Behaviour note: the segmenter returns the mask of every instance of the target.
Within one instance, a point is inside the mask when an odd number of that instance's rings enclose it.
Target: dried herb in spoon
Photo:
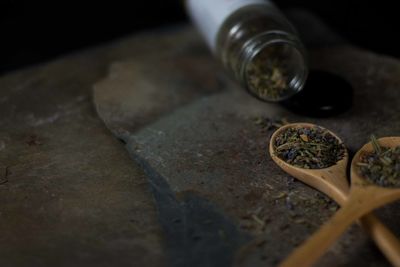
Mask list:
[[[400,187],[400,146],[395,147],[391,148],[385,147],[381,147],[373,134],[370,139],[375,151],[361,155],[360,162],[357,163],[361,175],[369,181],[377,185],[385,187]]]
[[[329,167],[334,165],[344,157],[345,153],[345,147],[340,141],[326,130],[319,127],[303,127],[297,128],[293,127],[281,132],[275,139],[275,152],[278,157],[290,164],[297,167],[309,169],[320,169]]]

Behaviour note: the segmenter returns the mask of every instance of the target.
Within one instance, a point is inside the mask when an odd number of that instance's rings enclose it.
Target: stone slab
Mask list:
[[[338,116],[325,119],[320,119],[298,116],[275,104],[260,102],[249,95],[228,77],[191,28],[175,31],[176,42],[170,42],[171,34],[147,38],[158,44],[156,51],[153,47],[144,50],[145,57],[131,59],[114,63],[107,77],[95,85],[94,100],[98,113],[115,136],[122,141],[131,155],[144,169],[152,186],[163,228],[166,233],[167,254],[173,257],[172,266],[188,266],[193,263],[185,256],[200,252],[199,258],[210,256],[216,248],[221,252],[207,266],[274,266],[302,241],[319,227],[334,211],[334,207],[318,193],[304,184],[294,181],[273,164],[267,153],[268,140],[271,132],[255,123],[254,118],[285,118],[290,122],[305,121],[319,124],[332,130],[342,137],[351,152],[355,151],[368,140],[371,133],[381,136],[400,134],[399,78],[400,64],[398,60],[369,52],[347,44],[323,27],[310,27],[315,29],[314,34],[308,33],[306,42],[310,48],[310,63],[313,68],[337,74],[347,80],[354,88],[354,103],[352,109]],[[358,227],[354,226],[329,252],[320,262],[320,266],[387,266],[387,262]],[[400,230],[397,224],[400,215],[398,202],[379,211],[379,215],[399,236]],[[219,229],[212,225],[208,228],[199,227],[193,219],[197,216],[212,222],[215,218],[196,205],[191,205],[193,197],[218,213]],[[310,16],[295,12],[292,17],[302,22],[300,32],[307,32],[307,23],[323,25]],[[229,231],[230,248],[224,246],[223,240],[208,238],[211,232],[217,233]],[[173,225],[175,221],[188,220],[183,233],[181,228]],[[221,260],[226,253],[230,253],[232,262]],[[325,35],[327,42],[318,43],[313,40],[323,40]],[[176,206],[176,210],[170,210],[171,205]],[[233,224],[237,230],[229,230]],[[164,204],[168,200],[172,205]]]

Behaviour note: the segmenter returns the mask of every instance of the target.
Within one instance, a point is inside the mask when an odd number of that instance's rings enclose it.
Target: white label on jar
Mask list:
[[[267,0],[187,0],[187,9],[190,16],[206,40],[211,49],[214,50],[216,45],[216,39],[219,29],[222,25],[225,20],[230,15],[239,9],[245,6],[255,4],[272,4]]]

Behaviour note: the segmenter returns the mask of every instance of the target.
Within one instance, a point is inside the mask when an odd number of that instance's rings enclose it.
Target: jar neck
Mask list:
[[[298,37],[293,34],[284,31],[274,30],[272,31],[266,31],[252,37],[244,43],[238,55],[238,62],[241,62],[232,71],[236,77],[249,92],[259,98],[264,100],[277,102],[286,99],[300,91],[303,87],[307,78],[308,73],[308,69],[305,49]],[[284,46],[289,48],[292,52],[280,59],[286,62],[287,67],[291,69],[291,77],[289,80],[285,93],[278,97],[273,99],[265,96],[264,97],[260,95],[251,88],[249,78],[248,72],[250,65],[254,63],[257,57],[265,50],[269,49],[274,46]],[[270,60],[266,57],[266,61]]]

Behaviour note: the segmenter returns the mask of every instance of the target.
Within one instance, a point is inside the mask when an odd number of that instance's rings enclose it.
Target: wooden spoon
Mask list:
[[[287,163],[276,156],[274,152],[274,141],[277,135],[288,128],[320,127],[313,124],[305,123],[297,123],[295,124],[288,124],[278,129],[271,138],[269,150],[272,158],[282,169],[296,178],[322,192],[336,201],[340,205],[344,205],[348,198],[349,192],[349,186],[346,175],[346,168],[348,161],[348,157],[347,150],[343,159],[338,162],[337,164],[325,169],[305,169],[296,167]],[[361,224],[373,238],[375,242],[393,266],[400,266],[400,242],[376,217],[371,214],[369,214],[361,218]],[[341,142],[340,138],[333,133],[327,130],[331,134],[337,138]],[[327,248],[319,254],[322,255]],[[297,266],[303,266],[296,262]]]

